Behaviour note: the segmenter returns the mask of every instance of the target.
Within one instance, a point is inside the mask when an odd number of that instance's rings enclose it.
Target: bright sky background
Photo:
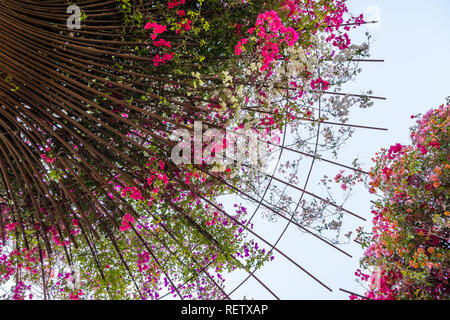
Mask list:
[[[450,93],[449,77],[450,73],[450,64],[448,60],[450,53],[450,0],[429,0],[425,1],[413,0],[349,0],[349,7],[353,13],[364,13],[368,20],[379,20],[380,24],[361,28],[353,36],[354,42],[358,43],[363,40],[362,36],[368,28],[375,41],[371,49],[372,59],[384,59],[385,63],[363,63],[363,73],[348,88],[349,92],[359,93],[363,90],[373,89],[375,96],[387,97],[387,101],[375,101],[373,108],[362,110],[354,109],[349,123],[388,128],[388,132],[365,130],[359,130],[348,144],[339,161],[350,164],[355,157],[359,157],[366,169],[371,166],[370,158],[382,147],[387,147],[398,142],[405,144],[409,143],[409,128],[413,123],[410,116],[417,113],[423,113],[442,104]],[[348,295],[339,291],[339,287],[359,293],[363,291],[362,287],[354,281],[354,272],[358,267],[362,252],[357,244],[351,243],[341,248],[352,254],[354,258],[349,258],[309,236],[302,234],[295,228],[290,227],[280,244],[280,248],[333,289],[333,293],[326,290],[280,256],[256,273],[281,299],[347,299]],[[370,199],[365,190],[361,188],[346,206],[351,210],[367,218],[366,227],[371,225]],[[235,299],[245,297],[257,299],[272,299],[271,295],[252,278],[231,297]],[[272,224],[259,219],[255,225],[255,230],[267,237],[268,241],[273,241],[283,228],[285,223]],[[315,169],[315,182],[324,174],[335,175],[339,168],[323,166]],[[346,220],[345,230],[354,230],[362,223],[352,217]],[[233,283],[243,278],[246,274],[239,274],[228,281],[227,290],[233,289]]]

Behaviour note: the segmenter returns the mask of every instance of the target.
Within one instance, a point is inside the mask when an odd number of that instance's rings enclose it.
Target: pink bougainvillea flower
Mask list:
[[[120,231],[125,231],[130,229],[131,228],[130,223],[131,225],[134,221],[134,217],[129,214],[125,214],[122,219],[122,223],[120,227]]]
[[[159,36],[157,35],[164,33],[166,30],[167,32],[167,26],[163,25],[159,25],[159,24],[154,22],[150,23],[149,21],[144,27],[145,30],[153,29],[153,32],[151,36],[151,39],[154,40]]]

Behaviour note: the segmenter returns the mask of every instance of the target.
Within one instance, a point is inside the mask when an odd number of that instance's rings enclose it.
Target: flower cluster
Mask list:
[[[280,46],[284,43],[291,47],[295,44],[299,37],[298,33],[290,26],[286,27],[282,22],[276,11],[272,10],[259,15],[255,25],[255,27],[249,29],[247,32],[250,36],[254,34],[256,35],[255,41],[259,47],[260,53],[263,57],[260,71],[264,71],[270,68],[270,64],[275,60],[282,58],[281,52],[282,53]],[[243,38],[238,43],[235,48],[236,55],[240,55],[243,50],[243,46],[248,43],[248,38]]]
[[[229,211],[220,203],[221,197],[246,190],[254,190],[261,185],[252,170],[239,166],[215,165],[205,161],[213,155],[202,154],[200,163],[177,166],[168,161],[174,141],[170,141],[170,133],[177,129],[193,130],[196,120],[204,121],[205,127],[227,130],[251,129],[268,147],[281,140],[280,133],[289,124],[300,128],[295,121],[318,123],[333,118],[343,122],[351,104],[330,100],[318,114],[312,106],[323,91],[349,80],[348,60],[367,49],[349,45],[341,24],[355,21],[351,16],[344,20],[346,8],[342,0],[287,1],[193,0],[155,1],[150,10],[141,10],[138,1],[120,0],[120,14],[109,17],[112,21],[125,17],[124,30],[119,39],[105,41],[115,53],[100,57],[96,52],[102,39],[109,37],[109,32],[96,36],[86,54],[93,53],[92,62],[76,81],[64,74],[70,85],[80,82],[87,91],[86,98],[66,95],[63,109],[42,108],[36,116],[26,107],[23,127],[38,128],[15,138],[27,140],[20,146],[25,158],[18,163],[30,163],[33,157],[39,161],[35,168],[20,168],[22,175],[0,191],[0,234],[5,254],[1,256],[0,272],[2,285],[20,273],[22,283],[17,281],[9,297],[22,298],[31,285],[40,298],[75,299],[159,299],[164,293],[190,299],[224,298],[225,274],[235,270],[256,270],[274,257],[250,235],[253,226],[244,207],[237,204]],[[16,247],[28,250],[37,243],[40,247],[29,260],[24,253],[10,255]],[[215,142],[214,154],[233,142],[225,139]],[[308,225],[320,215],[306,214],[303,222]],[[322,129],[327,141],[338,141],[329,130]],[[7,176],[16,176],[17,169],[8,165]],[[90,43],[91,32],[79,36],[85,38],[79,43]],[[350,184],[354,177],[339,179],[341,184]],[[15,151],[5,157],[16,162]],[[55,73],[74,69],[58,67]],[[207,141],[201,141],[202,147],[208,147]],[[99,66],[106,60],[112,64]],[[280,202],[282,208],[292,207]]]
[[[397,144],[377,154],[374,159],[376,166],[371,170],[370,193],[380,193],[382,199],[377,201],[372,212],[374,215],[372,232],[367,234],[361,232],[360,236],[366,249],[362,265],[369,270],[370,276],[366,279],[369,283],[369,289],[365,296],[372,299],[449,299],[449,257],[448,253],[450,222],[449,201],[448,193],[450,178],[449,150],[450,136],[449,126],[450,122],[450,105],[443,105],[438,108],[431,110],[418,120],[411,133],[412,146]]]

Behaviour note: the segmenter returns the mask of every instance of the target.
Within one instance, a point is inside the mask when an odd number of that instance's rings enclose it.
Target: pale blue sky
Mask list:
[[[387,101],[376,101],[374,106],[367,110],[353,110],[350,123],[389,128],[388,132],[358,130],[355,136],[349,143],[339,159],[342,163],[350,163],[357,155],[368,169],[371,156],[382,147],[387,147],[398,142],[409,143],[409,128],[413,123],[409,116],[418,113],[422,113],[443,103],[450,94],[450,64],[448,60],[450,53],[450,0],[430,0],[426,1],[412,0],[349,0],[349,7],[353,13],[366,13],[371,6],[378,6],[380,14],[380,25],[369,30],[375,40],[371,51],[373,59],[384,59],[385,63],[362,64],[363,71],[355,83],[349,84],[348,89],[355,93],[370,89],[374,90],[374,95],[387,97]],[[362,288],[354,282],[354,272],[358,267],[358,261],[362,253],[357,244],[349,244],[342,248],[354,255],[353,260],[338,253],[307,235],[302,234],[296,229],[291,227],[279,245],[291,257],[316,275],[334,290],[331,293],[318,285],[298,269],[280,256],[256,274],[282,299],[347,299],[348,295],[340,292],[338,288],[344,288],[362,293]],[[369,220],[366,226],[370,226],[370,212],[369,197],[364,189],[360,189],[347,205],[349,209],[365,217]],[[237,299],[245,295],[249,298],[261,299],[272,298],[255,280],[251,279],[231,297]],[[271,224],[259,219],[254,228],[272,241],[280,232],[285,224]],[[315,171],[316,180],[327,172],[331,175],[338,170],[334,167],[323,167]],[[354,229],[362,223],[349,217],[344,228],[348,230]],[[361,40],[367,28],[363,27],[352,36],[356,41]],[[232,277],[227,286],[228,290],[233,287],[232,283],[242,279],[244,274]]]

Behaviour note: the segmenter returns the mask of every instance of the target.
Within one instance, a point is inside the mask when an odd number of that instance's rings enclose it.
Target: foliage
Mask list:
[[[371,171],[370,192],[380,194],[380,199],[376,201],[372,212],[375,216],[373,220],[373,231],[369,233],[360,232],[360,238],[366,248],[365,255],[361,262],[363,267],[369,269],[369,276],[358,269],[356,274],[361,280],[369,282],[369,289],[365,296],[372,299],[449,299],[449,255],[448,251],[450,219],[449,204],[450,161],[449,147],[450,137],[449,133],[450,105],[443,105],[438,108],[431,110],[417,120],[417,125],[411,129],[412,146],[397,144],[378,153],[374,159],[375,165]]]
[[[17,7],[1,0],[0,23],[4,43],[1,48],[0,81],[0,145],[1,157],[0,194],[1,212],[0,283],[13,285],[3,298],[100,299],[159,299],[164,292],[184,298],[199,299],[225,298],[223,273],[237,269],[254,270],[273,257],[250,237],[252,226],[245,221],[246,209],[236,204],[234,213],[227,212],[218,200],[221,195],[240,192],[242,179],[251,175],[242,166],[210,164],[203,158],[200,164],[175,166],[169,159],[175,142],[169,138],[175,129],[193,131],[194,121],[202,121],[204,127],[222,129],[251,128],[265,142],[271,130],[282,131],[288,122],[302,119],[308,111],[298,100],[304,96],[313,101],[342,77],[352,76],[330,71],[330,79],[315,76],[314,67],[336,56],[341,58],[328,64],[343,63],[355,56],[365,55],[365,49],[350,47],[349,29],[363,23],[362,16],[351,17],[343,0],[289,1],[228,1],[206,0],[137,1],[126,0],[90,5],[78,0],[83,13],[81,30],[67,30],[63,0],[54,4],[31,1]],[[327,45],[326,55],[312,57],[313,49]]]

